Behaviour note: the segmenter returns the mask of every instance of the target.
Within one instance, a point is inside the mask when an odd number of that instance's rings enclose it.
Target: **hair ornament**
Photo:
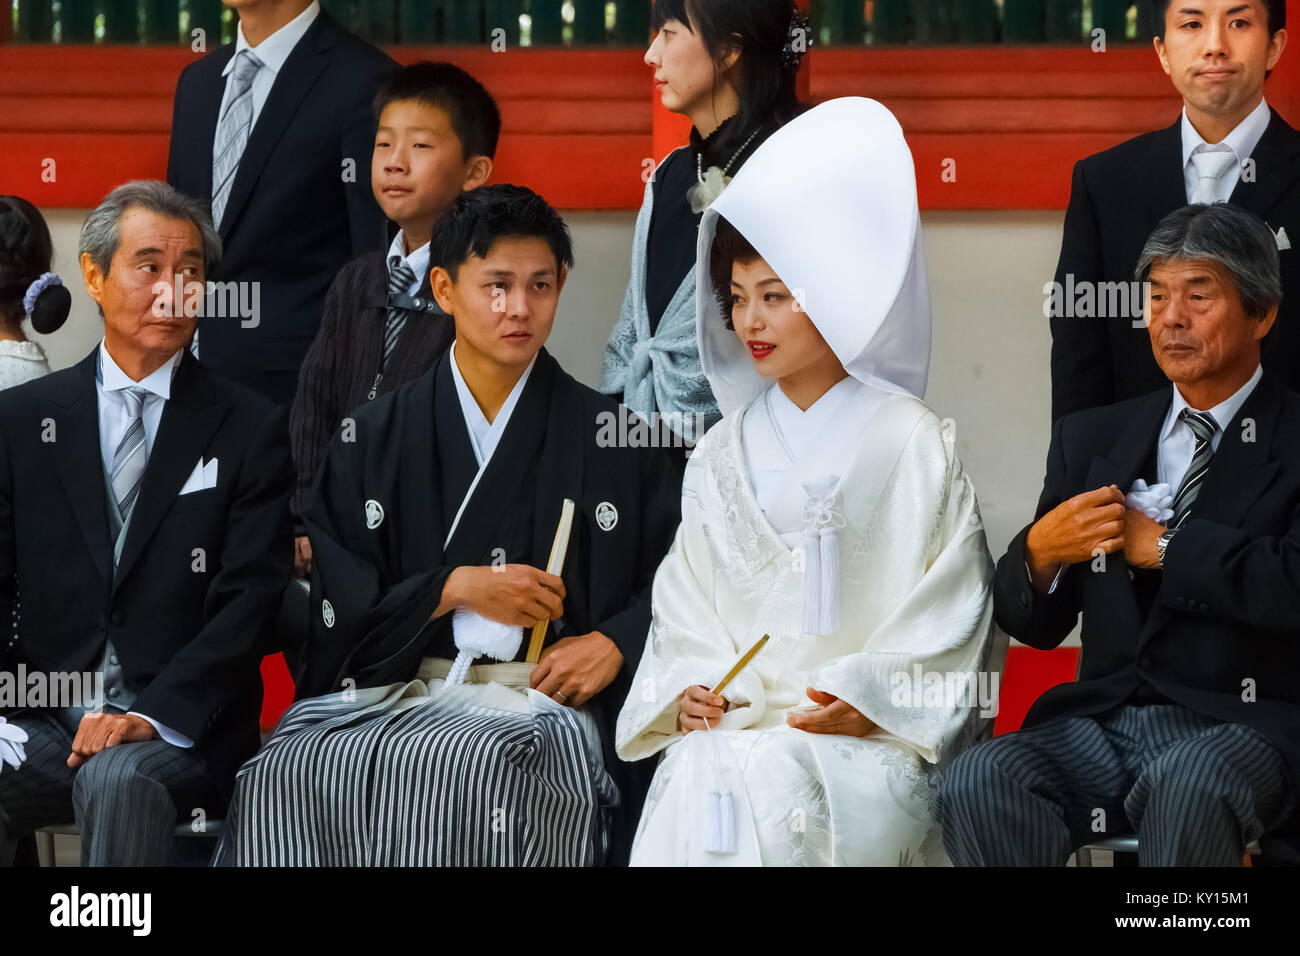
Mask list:
[[[52,272],[46,272],[30,284],[23,297],[23,307],[26,317],[30,321],[36,306],[37,300],[43,292],[52,287],[64,285],[59,276]]]
[[[810,17],[796,6],[788,31],[787,39],[780,55],[781,63],[788,68],[797,71],[805,54],[814,44]]]

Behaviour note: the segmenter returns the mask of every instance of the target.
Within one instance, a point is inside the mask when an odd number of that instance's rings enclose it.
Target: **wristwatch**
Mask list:
[[[1177,528],[1170,528],[1161,533],[1158,538],[1156,544],[1157,557],[1159,565],[1163,567],[1164,558],[1168,544],[1176,532]]]

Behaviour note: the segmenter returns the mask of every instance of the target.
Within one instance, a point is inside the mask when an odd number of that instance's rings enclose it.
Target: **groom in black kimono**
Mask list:
[[[543,199],[522,186],[496,185],[463,194],[437,227],[431,249],[433,294],[455,324],[456,342],[428,374],[357,411],[336,436],[303,518],[313,545],[312,630],[297,679],[299,699],[354,687],[374,687],[414,679],[423,658],[456,658],[451,612],[464,608],[490,620],[522,628],[549,621],[544,648],[530,685],[567,707],[589,706],[600,729],[605,766],[620,790],[621,805],[612,822],[610,863],[624,862],[648,779],[649,769],[616,760],[612,743],[614,723],[637,666],[650,623],[649,594],[655,570],[671,543],[680,515],[680,480],[666,449],[621,447],[604,440],[601,424],[620,411],[617,403],[572,379],[544,349],[573,255],[564,221]],[[566,559],[559,578],[544,572],[565,497],[577,503]],[[524,661],[527,639],[514,659]]]

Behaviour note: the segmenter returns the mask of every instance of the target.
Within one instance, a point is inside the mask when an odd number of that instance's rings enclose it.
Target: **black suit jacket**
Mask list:
[[[1149,235],[1163,216],[1187,204],[1183,172],[1180,120],[1168,128],[1142,135],[1076,163],[1055,281],[1065,288],[1070,274],[1077,289],[1081,283],[1132,282],[1137,261]],[[1139,301],[1130,316],[1104,318],[1063,315],[1051,319],[1052,418],[1142,395],[1168,385],[1153,356]],[[1300,134],[1274,112],[1254,151],[1255,181],[1237,183],[1229,201],[1261,217],[1275,233],[1284,227],[1295,248],[1279,252],[1284,295],[1278,319],[1264,343],[1263,366],[1289,388],[1300,391]]]
[[[228,796],[236,768],[259,746],[260,660],[292,567],[289,502],[293,476],[287,444],[286,412],[247,390],[221,380],[186,352],[175,376],[144,475],[116,573],[113,568],[95,379],[96,353],[70,368],[0,393],[0,620],[13,621],[2,663],[44,671],[81,672],[95,669],[107,637],[112,639],[126,677],[138,695],[133,708],[196,741],[224,795]],[[216,487],[177,495],[201,457],[218,460]]]
[[[1034,703],[1023,725],[1028,728],[1062,717],[1100,714],[1123,702],[1143,679],[1168,699],[1218,720],[1243,723],[1259,729],[1284,756],[1295,774],[1300,771],[1300,397],[1266,373],[1224,432],[1192,512],[1168,546],[1154,604],[1144,619],[1123,552],[1107,556],[1104,570],[1094,570],[1090,561],[1068,567],[1052,595],[1037,594],[1029,585],[1024,567],[1028,526],[1018,534],[998,564],[995,579],[995,618],[1010,635],[1038,649],[1054,648],[1068,635],[1082,612],[1082,657],[1077,681],[1052,688]],[[1034,520],[1071,496],[1114,483],[1126,492],[1144,470],[1173,397],[1170,384],[1160,391],[1114,405],[1068,415],[1054,426],[1045,479]],[[1247,689],[1253,689],[1254,701],[1242,700]]]
[[[224,256],[209,281],[260,282],[258,325],[246,328],[237,318],[205,318],[200,321],[200,353],[203,363],[285,405],[293,399],[297,372],[319,325],[324,296],[337,270],[355,255],[387,246],[387,222],[373,195],[369,173],[375,132],[371,98],[396,65],[387,55],[345,30],[323,9],[287,58],[252,129],[231,189],[220,228]],[[211,53],[183,69],[176,86],[167,180],[185,194],[211,201],[213,145],[225,84],[222,71],[234,53],[233,43]],[[353,182],[344,180],[344,162],[355,163]]]

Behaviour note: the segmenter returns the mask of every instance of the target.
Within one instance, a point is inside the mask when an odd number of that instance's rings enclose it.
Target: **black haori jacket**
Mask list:
[[[477,469],[446,352],[429,373],[355,411],[355,434],[335,436],[303,517],[314,550],[310,633],[297,680],[299,699],[336,691],[351,677],[359,688],[414,679],[422,656],[455,657],[450,614],[431,621],[447,577],[456,566],[522,562],[545,569],[565,497],[577,505],[562,579],[566,590],[563,617],[552,623],[546,642],[599,630],[614,641],[624,657],[621,673],[591,704],[604,742],[604,762],[623,794],[622,810],[615,817],[614,860],[627,853],[650,769],[619,762],[613,751],[613,727],[639,661],[650,623],[650,590],[656,568],[671,544],[680,516],[680,477],[669,452],[660,448],[601,447],[601,423],[620,411],[616,402],[573,380],[545,350],[541,351],[499,443],[444,551],[444,542]],[[526,634],[518,659],[527,652]]]

